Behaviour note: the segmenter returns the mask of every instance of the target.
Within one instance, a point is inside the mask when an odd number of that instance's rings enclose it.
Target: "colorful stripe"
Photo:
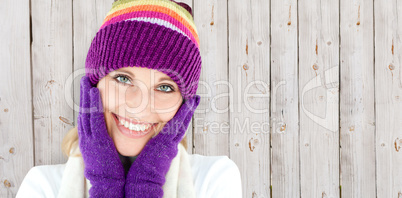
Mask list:
[[[106,26],[120,21],[132,20],[149,22],[167,27],[180,33],[192,40],[199,48],[199,42],[198,33],[191,14],[185,9],[179,5],[169,0],[119,0],[121,1],[114,2],[111,10],[109,11],[100,28],[101,29]]]
[[[173,12],[180,13],[180,15],[192,24],[192,28],[196,28],[194,23],[190,22],[193,22],[193,18],[191,14],[185,9],[181,6],[175,3],[170,0],[120,0],[115,2],[114,2],[111,9],[107,14],[108,15],[109,15],[119,10],[134,6],[141,5],[157,5],[170,8]]]

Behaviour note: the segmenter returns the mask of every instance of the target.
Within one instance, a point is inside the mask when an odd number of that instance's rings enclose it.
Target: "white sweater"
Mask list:
[[[200,198],[223,198],[227,197],[234,198],[238,198],[242,197],[242,193],[241,178],[239,170],[236,164],[226,156],[205,156],[197,154],[189,154],[188,157],[190,162],[196,196]],[[52,198],[57,197],[66,164],[59,164],[55,165],[45,165],[32,167],[25,177],[17,193],[16,198],[24,198],[28,197],[33,198]]]

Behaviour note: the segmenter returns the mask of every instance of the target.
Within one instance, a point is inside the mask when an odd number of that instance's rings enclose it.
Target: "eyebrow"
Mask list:
[[[121,72],[131,75],[133,77],[135,77],[135,74],[130,71],[122,70],[121,70],[117,72]],[[174,82],[171,78],[167,77],[163,77],[159,78],[159,81],[167,80],[168,81]]]
[[[168,81],[175,82],[173,80],[168,77],[163,77],[158,80],[160,81],[167,80]]]
[[[129,71],[121,70],[116,72],[122,72],[130,75],[134,77],[135,77],[135,74]]]

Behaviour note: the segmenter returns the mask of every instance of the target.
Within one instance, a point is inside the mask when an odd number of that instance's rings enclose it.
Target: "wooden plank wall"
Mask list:
[[[202,99],[187,133],[189,153],[205,155],[228,155],[238,166],[242,177],[243,197],[357,197],[402,198],[402,72],[400,59],[402,52],[402,19],[402,4],[395,0],[376,1],[372,0],[301,1],[293,0],[185,0],[193,9],[194,18],[199,35],[203,65],[198,92]],[[60,143],[67,131],[76,124],[79,101],[79,80],[83,76],[86,54],[91,42],[114,0],[61,1],[47,0],[3,0],[0,10],[0,59],[0,197],[14,197],[24,177],[31,167],[40,165],[65,163],[67,159],[61,153]]]
[[[272,197],[300,197],[299,162],[300,157],[298,144],[299,140],[298,89],[298,38],[298,8],[296,0],[285,1],[277,0],[271,1],[271,23],[270,27],[271,33],[271,56],[270,65],[266,65],[271,68],[271,77],[270,81],[271,87],[271,121],[272,127],[271,140],[272,154],[271,158],[272,180],[272,186],[276,187],[272,192]]]
[[[270,52],[269,27],[270,17],[269,10],[270,6],[269,1],[264,0],[248,1],[228,1],[228,9],[229,69],[229,84],[231,89],[229,90],[230,128],[230,138],[229,143],[230,151],[229,156],[238,165],[242,177],[243,197],[270,197],[270,192],[270,145],[269,124],[270,115],[269,111],[270,101],[269,95],[270,91],[270,72],[269,63]],[[266,132],[259,130],[263,123],[267,123]]]
[[[400,1],[395,1],[385,0],[383,1],[374,1],[374,30],[375,34],[374,45],[375,68],[374,72],[375,96],[375,124],[376,128],[375,135],[376,164],[377,194],[378,197],[402,197],[402,72],[401,63],[402,48],[401,44],[402,24],[401,18],[402,16],[402,5]]]
[[[24,176],[34,164],[33,120],[33,114],[31,62],[30,46],[31,42],[30,33],[30,5],[28,0],[16,1],[7,1],[1,1],[0,11],[0,15],[3,19],[0,23],[0,116],[0,197],[14,197]]]
[[[339,1],[326,1],[314,0],[312,1],[298,1],[299,40],[298,44],[299,54],[299,81],[298,85],[299,91],[299,130],[300,136],[299,140],[300,164],[300,197],[340,197],[339,136],[339,35]]]
[[[340,155],[341,183],[342,187],[341,193],[342,197],[376,197],[375,152],[375,115],[374,72],[374,23],[373,19],[374,15],[373,5],[374,1],[370,0],[366,1],[361,0],[354,2],[352,1],[340,0],[340,35],[341,39],[340,44],[340,75],[341,79],[340,96],[340,141],[341,151]],[[398,197],[396,193],[394,196],[385,196],[377,193],[377,197]],[[378,185],[383,185],[379,180]]]

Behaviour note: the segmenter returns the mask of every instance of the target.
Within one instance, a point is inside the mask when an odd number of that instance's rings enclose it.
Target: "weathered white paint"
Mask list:
[[[15,196],[23,179],[28,171],[34,164],[33,135],[32,99],[30,48],[30,30],[29,7],[29,1],[25,0],[17,1],[7,0],[1,2],[0,11],[1,25],[0,32],[0,197],[8,198]]]
[[[269,33],[270,21],[270,6],[269,1],[261,0],[245,1],[235,0],[233,1],[228,1],[229,51],[229,83],[232,87],[230,94],[230,139],[229,143],[230,151],[230,157],[238,165],[242,177],[243,197],[270,197],[270,135],[268,130],[264,131],[256,126],[263,126],[262,123],[269,123],[270,85],[270,37]]]
[[[379,1],[375,0],[374,3],[375,28],[374,26],[375,38],[375,110],[376,118],[375,122],[376,130],[376,166],[377,188],[377,197],[402,197],[402,79],[401,58],[402,52],[401,48],[402,20],[400,20],[402,16],[402,6],[400,1],[389,0]]]
[[[325,1],[315,0],[313,1],[298,1],[299,31],[299,105],[300,112],[299,114],[300,124],[300,173],[301,197],[340,197],[339,180],[339,81],[339,1]]]
[[[272,129],[271,138],[272,154],[271,159],[272,173],[271,177],[272,183],[272,197],[300,197],[299,160],[299,130],[298,81],[298,41],[297,0],[271,0],[271,37],[272,39],[271,48],[276,50],[271,50],[271,92],[271,119]]]
[[[341,153],[340,157],[341,183],[341,191],[342,197],[361,197],[376,198],[375,179],[375,125],[374,102],[374,60],[373,1],[359,0],[355,1],[341,0],[340,5],[340,33],[341,39],[340,60],[340,74],[341,78],[340,83],[340,139]],[[329,46],[335,47],[332,43]]]
[[[199,36],[202,61],[201,75],[197,92],[201,97],[201,101],[194,117],[194,153],[205,155],[225,155],[229,156],[229,113],[228,109],[229,95],[219,96],[228,92],[228,58],[227,25],[227,6],[226,1],[214,0],[207,0],[203,1],[194,1],[194,5],[197,9],[194,12],[194,18],[197,28]]]
[[[32,34],[32,83],[34,120],[35,158],[35,165],[64,163],[65,161],[61,151],[60,143],[67,132],[73,125],[73,111],[66,103],[64,95],[65,79],[71,74],[72,68],[72,1],[59,1],[31,0]]]

